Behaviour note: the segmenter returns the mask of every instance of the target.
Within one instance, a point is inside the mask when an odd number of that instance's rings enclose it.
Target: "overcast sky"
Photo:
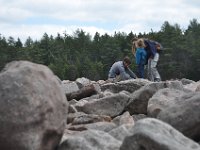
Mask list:
[[[97,31],[101,34],[107,33],[111,35],[116,31],[129,33],[132,31],[137,34],[141,31],[141,33],[153,31],[159,31],[164,22],[167,21],[174,26],[175,23],[179,24],[182,29],[186,29],[192,19],[197,19],[198,23],[200,19],[200,0],[129,0],[0,0],[0,34],[7,38],[12,35],[16,41],[18,37],[24,42],[29,36],[34,40],[40,40],[45,32],[49,35],[56,36],[58,32],[62,35],[64,31],[70,35],[79,28],[92,35]]]

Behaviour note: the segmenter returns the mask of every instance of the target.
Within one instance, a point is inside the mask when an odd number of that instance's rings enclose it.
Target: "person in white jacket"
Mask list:
[[[161,77],[157,69],[157,64],[159,60],[159,55],[161,48],[160,44],[156,44],[156,48],[157,52],[155,54],[153,58],[149,58],[148,61],[148,77],[150,81],[158,82],[161,81]]]

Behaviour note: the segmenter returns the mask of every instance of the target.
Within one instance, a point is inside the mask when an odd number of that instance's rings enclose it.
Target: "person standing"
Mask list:
[[[144,41],[141,39],[139,39],[137,43],[136,52],[136,62],[138,73],[138,77],[140,78],[144,78],[144,67],[146,63],[147,59],[147,54],[145,48]]]
[[[154,44],[155,48],[155,53],[150,56],[148,60],[148,72],[147,70],[148,74],[148,79],[151,81],[157,82],[161,81],[161,77],[157,69],[157,64],[159,60],[159,54],[161,50],[161,45],[159,43],[155,42]]]
[[[135,58],[136,56],[136,48],[139,46],[137,44],[138,38],[133,38],[132,42],[132,46],[131,51],[132,49],[132,54],[133,54]]]

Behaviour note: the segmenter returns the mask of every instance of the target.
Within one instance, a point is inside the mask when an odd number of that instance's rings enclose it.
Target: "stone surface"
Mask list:
[[[136,122],[135,126],[133,128],[133,133],[131,136],[127,136],[123,142],[120,148],[120,150],[200,150],[200,146],[196,143],[190,139],[186,137],[175,129],[169,125],[159,120],[152,118],[146,118],[140,120]]]
[[[183,86],[181,82],[179,81],[165,81],[161,82],[156,82],[148,84],[142,87],[133,93],[132,94],[130,97],[130,99],[129,103],[126,108],[126,111],[130,111],[129,112],[131,115],[136,114],[147,114],[147,107],[149,99],[155,94],[158,90],[166,88],[176,89],[183,90]]]
[[[65,140],[63,140],[63,141],[58,149],[59,150],[118,150],[121,144],[121,142],[117,140],[113,137],[107,133],[102,131],[96,130],[86,130],[74,135],[69,137]]]
[[[18,61],[7,64],[6,68],[0,73],[0,150],[53,150],[58,145],[59,141],[62,136],[66,122],[67,115],[68,109],[68,103],[65,96],[64,92],[62,90],[61,85],[57,77],[53,74],[51,70],[45,66],[24,61]]]
[[[174,104],[167,107],[162,111],[158,114],[157,118],[165,122],[166,122],[190,138],[195,140],[196,141],[200,141],[200,97],[200,93],[198,92],[192,93],[194,92],[190,93],[187,93],[179,98],[180,99],[176,100]]]
[[[106,115],[112,117],[114,117],[122,113],[130,98],[130,97],[126,95],[123,93],[118,93],[120,94],[116,94],[109,96],[98,99],[93,100],[93,101],[82,103],[82,105],[78,104],[79,103],[75,104],[75,106],[78,111],[81,111],[88,114]]]
[[[180,97],[184,95],[185,93],[184,91],[176,89],[164,88],[166,89],[162,89],[155,93],[152,98],[148,101],[147,114],[149,117],[153,117],[156,118],[158,114],[167,108],[176,104]]]

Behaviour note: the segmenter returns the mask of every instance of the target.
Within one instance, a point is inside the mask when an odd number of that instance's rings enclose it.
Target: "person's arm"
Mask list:
[[[159,54],[157,52],[154,57],[153,61],[158,62],[159,58]]]
[[[124,66],[123,65],[122,63],[119,67],[119,69],[120,75],[122,80],[126,80],[131,78],[130,74],[128,74]]]
[[[130,68],[127,68],[127,72],[130,76],[132,78],[136,79],[137,78],[136,74],[132,72]]]
[[[133,42],[132,49],[132,53],[136,58],[136,49],[135,42]]]

